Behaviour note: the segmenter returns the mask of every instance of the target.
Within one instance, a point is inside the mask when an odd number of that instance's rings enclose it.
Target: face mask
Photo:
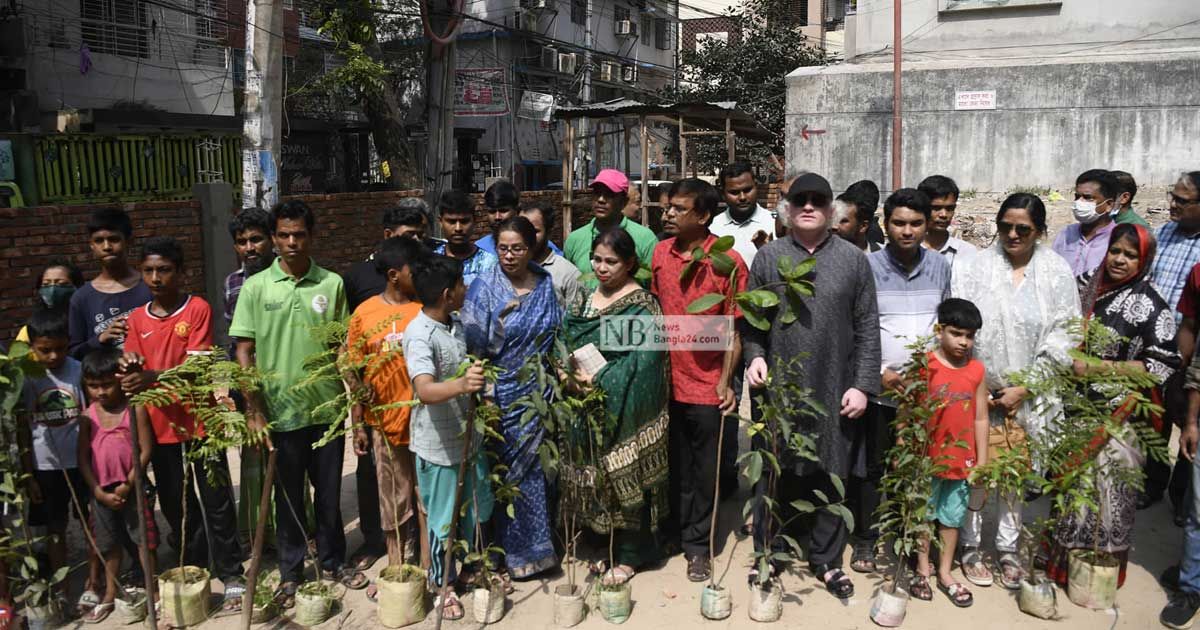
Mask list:
[[[71,286],[53,285],[49,286],[41,287],[38,290],[39,295],[44,304],[49,308],[57,308],[67,303],[72,295],[75,291],[75,287]]]
[[[1073,213],[1074,217],[1079,223],[1086,224],[1090,224],[1100,219],[1106,215],[1096,213],[1097,203],[1078,199],[1073,203]]]

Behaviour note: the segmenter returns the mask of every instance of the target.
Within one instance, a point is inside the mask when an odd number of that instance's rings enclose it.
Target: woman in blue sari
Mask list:
[[[507,466],[506,482],[517,486],[519,493],[514,500],[514,518],[509,518],[505,510],[496,510],[497,543],[505,550],[505,564],[512,578],[528,578],[557,564],[552,535],[551,490],[540,463],[538,449],[544,436],[544,427],[537,417],[521,423],[526,407],[515,403],[532,392],[534,385],[529,379],[522,380],[519,374],[531,355],[548,356],[561,321],[561,312],[550,276],[539,264],[531,264],[532,251],[536,243],[536,229],[522,216],[501,222],[497,232],[496,249],[500,264],[479,276],[470,287],[461,314],[469,353],[490,360],[501,369],[492,398],[502,413],[499,430],[505,441],[494,446],[502,464]]]

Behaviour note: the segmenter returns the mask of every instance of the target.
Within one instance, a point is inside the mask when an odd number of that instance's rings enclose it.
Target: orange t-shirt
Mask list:
[[[385,302],[381,296],[377,295],[360,304],[351,317],[348,328],[347,343],[348,352],[355,361],[360,361],[364,355],[370,356],[363,372],[363,380],[375,393],[374,406],[413,400],[414,395],[402,350],[403,333],[407,326],[421,311],[421,304],[413,301],[403,305],[392,305]],[[383,432],[390,444],[396,446],[409,444],[409,423],[411,407],[389,408],[376,413],[368,406],[364,411],[365,422]]]
[[[984,366],[978,359],[971,359],[965,367],[957,368],[942,363],[933,352],[928,352],[928,390],[930,395],[945,399],[945,404],[937,413],[931,426],[931,441],[928,454],[936,463],[945,464],[949,468],[938,476],[948,479],[966,479],[976,463],[975,433],[976,395],[979,386],[984,380]],[[964,442],[965,446],[956,443]]]

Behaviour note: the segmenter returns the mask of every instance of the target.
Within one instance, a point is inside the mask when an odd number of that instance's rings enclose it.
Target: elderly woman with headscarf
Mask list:
[[[1134,224],[1120,224],[1111,234],[1104,262],[1099,268],[1078,278],[1083,315],[1088,326],[1102,325],[1114,333],[1113,342],[1089,351],[1103,362],[1091,367],[1076,359],[1075,370],[1081,374],[1090,369],[1110,370],[1115,368],[1148,372],[1163,382],[1180,366],[1180,357],[1175,343],[1176,323],[1172,310],[1151,283],[1148,273],[1155,254],[1155,242],[1147,228]],[[1137,489],[1125,481],[1128,477],[1102,473],[1097,480],[1099,492],[1099,510],[1087,509],[1062,515],[1054,532],[1048,575],[1061,584],[1067,585],[1069,552],[1074,549],[1094,549],[1114,555],[1120,562],[1118,585],[1123,584],[1136,511]],[[1145,461],[1133,431],[1126,426],[1123,431],[1104,435],[1089,454],[1095,457],[1101,471],[1117,466],[1139,471]],[[1117,405],[1113,413],[1117,421],[1131,419],[1131,405]],[[1148,418],[1158,430],[1163,419],[1156,414]],[[1153,399],[1161,399],[1156,387],[1148,396]]]

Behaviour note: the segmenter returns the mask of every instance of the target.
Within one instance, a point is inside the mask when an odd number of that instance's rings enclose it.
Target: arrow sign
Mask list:
[[[817,135],[825,134],[827,130],[821,129],[810,129],[807,124],[802,127],[801,135],[803,140],[809,140],[810,136]]]

